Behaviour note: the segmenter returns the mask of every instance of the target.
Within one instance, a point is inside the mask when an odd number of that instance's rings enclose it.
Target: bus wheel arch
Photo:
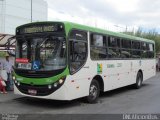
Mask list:
[[[102,92],[104,92],[104,83],[103,79],[100,75],[96,75],[93,79],[97,81],[99,84],[101,93]]]

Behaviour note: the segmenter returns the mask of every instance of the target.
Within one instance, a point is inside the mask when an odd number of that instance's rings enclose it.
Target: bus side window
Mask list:
[[[70,54],[71,60],[72,62],[76,62],[77,60],[77,62],[85,60],[83,59],[86,58],[86,48],[85,43],[81,42],[72,42],[70,43],[72,47],[72,50],[70,50]]]
[[[148,57],[149,58],[154,58],[154,44],[151,44],[150,42],[149,46]]]
[[[122,39],[121,42],[122,47],[121,52],[121,57],[124,58],[130,58],[131,56],[131,40],[128,40]]]
[[[90,39],[91,37],[90,42],[91,44],[90,45],[91,59],[94,60],[103,60],[107,58],[107,44],[106,37],[105,36],[94,33],[92,35],[91,33]]]
[[[140,42],[138,41],[132,41],[132,58],[141,58],[141,53],[140,46]]]
[[[142,42],[141,45],[142,52],[141,55],[142,58],[147,58],[147,52],[148,46],[147,48],[148,44],[146,42]]]
[[[120,58],[121,54],[120,47],[120,38],[116,38],[116,37],[109,36],[108,39],[108,58],[116,58],[114,59]]]
[[[73,36],[70,36],[69,45],[69,54],[70,70],[71,74],[73,74],[79,70],[85,63],[87,56],[87,35],[84,34],[88,34],[87,33],[80,31],[80,32],[76,30],[76,31],[73,30],[71,34]],[[83,36],[84,35],[86,36]]]

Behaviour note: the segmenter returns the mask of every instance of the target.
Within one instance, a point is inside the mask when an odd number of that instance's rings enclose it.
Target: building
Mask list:
[[[0,56],[2,56],[1,53],[3,54],[4,51],[8,51],[9,54],[11,50],[12,53],[14,53],[15,45],[15,39],[12,37],[15,35],[15,31],[16,27],[21,25],[24,24],[37,21],[46,21],[48,17],[48,6],[46,1],[42,0],[0,0]],[[11,42],[8,42],[9,41]]]
[[[48,9],[47,2],[43,0],[0,0],[0,34],[7,34],[14,35],[15,33],[15,28],[20,25],[31,22],[38,21],[46,21],[48,16]]]

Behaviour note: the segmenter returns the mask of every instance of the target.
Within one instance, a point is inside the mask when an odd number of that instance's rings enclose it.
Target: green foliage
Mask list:
[[[156,49],[156,53],[160,53],[160,36],[156,31],[156,29],[153,29],[148,32],[142,31],[144,30],[140,27],[134,34],[133,30],[132,32],[124,32],[124,34],[132,35],[138,37],[144,38],[148,39],[153,40],[155,41]]]
[[[2,51],[0,51],[0,57],[5,57],[6,52]]]

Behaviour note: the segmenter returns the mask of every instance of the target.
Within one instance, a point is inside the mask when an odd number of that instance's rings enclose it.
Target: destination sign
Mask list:
[[[16,33],[19,34],[29,34],[34,33],[49,32],[63,32],[64,30],[64,28],[62,24],[56,24],[42,25],[38,25],[34,24],[36,25],[30,25],[25,27],[23,26],[18,29],[17,29]]]
[[[44,26],[42,27],[34,27],[28,28],[24,28],[24,33],[31,33],[42,32],[46,32],[57,31],[58,30],[57,26]]]

